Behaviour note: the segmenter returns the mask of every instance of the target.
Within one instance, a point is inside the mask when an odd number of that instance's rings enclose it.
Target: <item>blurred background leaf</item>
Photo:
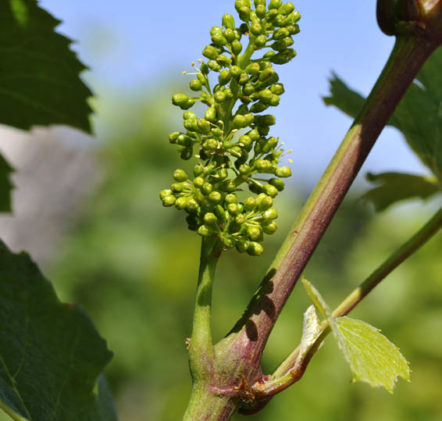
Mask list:
[[[371,177],[370,181],[382,180],[385,184],[370,191],[363,196],[374,203],[377,210],[382,210],[394,203],[402,200],[419,198],[426,199],[435,192],[435,188],[442,193],[442,87],[442,48],[438,48],[428,60],[407,92],[388,123],[400,131],[408,145],[422,162],[439,181],[431,186],[421,178],[420,183],[416,176],[409,174],[408,179],[409,183],[403,178],[407,175],[402,175],[402,182],[396,177],[380,174],[376,177]],[[350,117],[355,118],[361,109],[365,100],[363,96],[348,87],[335,73],[330,80],[330,95],[323,98],[325,104],[335,106]],[[386,195],[396,190],[396,194],[387,199]],[[416,190],[421,188],[421,194]]]

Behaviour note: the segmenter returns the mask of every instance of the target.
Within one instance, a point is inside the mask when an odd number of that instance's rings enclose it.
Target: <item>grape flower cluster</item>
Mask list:
[[[204,237],[216,236],[225,248],[235,247],[240,251],[256,256],[262,254],[263,234],[273,234],[277,228],[277,211],[273,206],[274,199],[284,188],[283,178],[291,176],[291,169],[286,166],[279,166],[279,162],[284,153],[279,139],[269,136],[270,126],[275,125],[275,116],[262,113],[268,109],[278,105],[285,89],[272,65],[286,64],[297,54],[292,48],[293,36],[299,32],[298,22],[300,15],[291,2],[284,3],[280,0],[270,0],[266,6],[266,0],[236,0],[235,7],[242,23],[236,28],[234,17],[228,13],[222,17],[222,27],[214,26],[210,32],[212,42],[204,48],[202,54],[207,60],[198,59],[199,65],[194,65],[196,77],[190,81],[190,89],[195,92],[194,96],[179,93],[172,97],[173,104],[184,110],[184,131],[171,133],[169,139],[171,143],[177,145],[181,158],[185,160],[195,157],[198,161],[190,175],[183,169],[174,170],[173,177],[175,182],[167,189],[161,191],[160,195],[163,205],[167,207],[173,206],[186,212],[188,227]],[[199,101],[207,107],[203,117],[199,117],[189,109]],[[251,58],[259,50],[264,50],[259,58]],[[251,195],[245,194],[246,187]]]

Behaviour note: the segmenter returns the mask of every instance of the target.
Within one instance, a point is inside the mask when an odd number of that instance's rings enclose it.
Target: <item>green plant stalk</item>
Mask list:
[[[383,128],[387,123],[399,102],[425,62],[439,43],[415,33],[411,33],[397,38],[394,48],[379,78],[360,113],[356,119],[295,223],[244,314],[226,338],[216,345],[215,350],[219,356],[219,364],[226,367],[230,366],[233,371],[230,376],[230,381],[238,380],[242,376],[248,384],[253,384],[262,378],[260,363],[264,348],[273,327],[284,305],[316,247],[326,230],[344,197]],[[242,411],[247,414],[247,408]]]
[[[407,241],[394,252],[363,281],[360,286],[351,292],[332,313],[333,318],[341,317],[346,315],[355,307],[383,280],[404,261],[415,253],[435,235],[439,232],[442,227],[442,209],[439,209],[427,223]],[[287,358],[272,375],[272,379],[267,382],[258,384],[252,388],[257,395],[266,396],[271,396],[285,389],[302,377],[309,362],[319,348],[323,341],[330,331],[329,324],[325,321],[322,326],[320,334],[303,361],[298,361],[299,347],[291,354]]]
[[[194,382],[204,380],[209,376],[213,369],[213,347],[211,333],[211,305],[213,281],[218,260],[217,251],[217,241],[212,238],[203,238],[201,246],[200,264],[195,305],[193,318],[192,335],[188,346],[190,365],[191,371]]]

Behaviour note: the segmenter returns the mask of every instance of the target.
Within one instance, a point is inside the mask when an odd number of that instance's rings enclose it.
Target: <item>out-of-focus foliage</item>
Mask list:
[[[103,143],[100,155],[105,174],[102,185],[90,199],[76,227],[60,249],[59,259],[49,272],[63,298],[82,303],[115,353],[107,374],[116,397],[121,421],[174,421],[181,419],[190,391],[190,378],[184,341],[190,332],[200,244],[197,236],[186,230],[183,216],[163,210],[158,194],[177,164],[174,152],[167,139],[168,132],[175,127],[178,116],[170,105],[157,103],[146,106],[123,104],[120,98],[114,124],[109,131],[112,135]],[[400,382],[393,396],[384,391],[361,384],[350,385],[351,373],[335,345],[328,340],[311,363],[303,379],[288,390],[275,397],[261,413],[251,416],[249,420],[373,420],[381,421],[410,420],[438,420],[442,415],[441,389],[442,341],[437,334],[442,328],[442,262],[440,258],[442,239],[440,235],[392,274],[352,315],[376,325],[399,346],[413,368],[412,383]],[[391,252],[422,224],[426,217],[411,220],[402,214],[373,218],[366,206],[350,198],[340,210],[306,271],[306,276],[316,285],[332,308]],[[264,256],[258,259],[230,252],[222,258],[218,268],[214,293],[213,325],[215,341],[227,333],[244,309],[288,228],[299,210],[299,194],[288,187],[277,203],[281,215],[279,232],[266,240]],[[264,356],[263,370],[270,373],[296,346],[301,336],[303,313],[310,303],[301,289],[297,286],[273,332]],[[294,170],[295,185],[302,186],[302,175]],[[151,92],[145,95],[156,98],[169,96]]]
[[[45,126],[59,124],[68,125],[89,133],[91,129],[89,117],[92,111],[86,100],[93,94],[78,75],[87,68],[70,48],[71,40],[57,33],[55,29],[60,22],[39,6],[37,0],[3,0],[0,4],[0,44],[2,52],[2,63],[0,67],[0,124],[6,125],[25,130],[29,130],[32,126],[41,125]],[[0,154],[0,212],[11,212],[11,196],[12,186],[9,177],[12,168]]]
[[[366,193],[365,198],[373,202],[378,210],[382,210],[394,203],[401,200],[419,197],[425,199],[442,191],[442,117],[441,111],[442,103],[442,49],[440,46],[427,61],[410,87],[388,123],[400,131],[408,145],[422,162],[432,173],[438,181],[430,194],[417,195],[415,183],[408,183],[403,179],[399,187],[397,178],[383,179],[384,184],[380,191],[378,187]],[[365,99],[358,93],[347,86],[337,75],[333,74],[330,84],[330,95],[324,98],[325,104],[335,106],[351,117],[355,118],[361,109]],[[395,195],[389,194],[393,191],[397,191]]]

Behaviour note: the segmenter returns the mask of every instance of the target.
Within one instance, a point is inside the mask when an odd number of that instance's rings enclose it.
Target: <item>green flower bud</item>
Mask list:
[[[228,218],[228,214],[227,216],[226,213],[223,207],[219,205],[218,204],[215,208],[215,213],[219,220],[223,222],[227,222]]]
[[[236,41],[236,34],[234,30],[235,29],[226,29],[223,34],[228,43],[232,43],[235,39]]]
[[[247,249],[247,253],[252,256],[261,256],[264,250],[261,244],[260,244],[256,242],[250,242],[248,247]]]
[[[247,134],[254,142],[258,141],[260,139],[260,135],[258,131],[259,130],[254,129],[247,133]]]
[[[269,80],[274,76],[276,72],[275,71],[272,67],[269,67],[265,69],[260,73],[259,80],[260,82],[264,82],[264,83]]]
[[[219,203],[222,199],[222,196],[220,192],[216,191],[212,191],[209,195],[208,197],[209,201],[215,204]]]
[[[207,63],[210,69],[216,72],[219,72],[221,70],[221,66],[218,62],[214,60],[211,60]]]
[[[278,40],[282,39],[288,36],[289,36],[289,31],[285,28],[280,28],[276,30],[273,35],[273,39]]]
[[[274,186],[280,191],[283,191],[285,187],[285,184],[283,180],[277,178],[273,178],[269,180],[269,183]]]
[[[277,54],[276,54],[270,58],[270,61],[275,64],[280,64],[278,65],[284,64],[288,62],[296,56],[296,51],[293,49],[287,49],[283,51],[282,51]]]
[[[266,8],[264,4],[261,4],[256,6],[256,13],[257,17],[261,19],[265,17],[266,13]]]
[[[252,62],[254,63],[250,63],[246,68],[246,72],[251,75],[254,75],[259,73],[260,71],[260,67],[258,63],[256,62]]]
[[[273,204],[273,199],[269,196],[264,193],[260,193],[257,198],[256,201],[256,205],[260,211],[264,211],[270,208]]]
[[[179,138],[180,133],[178,132],[174,132],[169,135],[169,142],[173,144],[176,143],[178,136]]]
[[[184,210],[186,208],[187,202],[187,198],[183,197],[178,197],[175,202],[175,207],[180,210]]]
[[[224,92],[222,91],[218,91],[214,94],[214,98],[216,102],[220,103],[225,101],[226,100],[226,96]]]
[[[255,200],[255,198],[251,196],[249,196],[244,202],[244,207],[246,211],[251,211],[255,210],[255,209],[258,204],[257,200]],[[272,203],[273,205],[273,200]]]
[[[211,235],[212,233],[211,229],[205,225],[201,225],[198,229],[198,234],[204,237],[207,237]]]
[[[168,196],[171,196],[172,194],[172,190],[170,189],[165,189],[161,191],[160,192],[160,198],[163,199]]]
[[[258,93],[258,96],[260,100],[267,104],[269,104],[273,96],[273,94],[270,89],[264,89]]]
[[[276,197],[278,193],[278,189],[274,186],[270,184],[268,184],[264,186],[264,190],[266,194],[273,198],[274,197]]]
[[[162,202],[163,206],[168,207],[169,207],[173,206],[176,200],[175,196],[169,195],[171,196],[164,196],[166,197],[162,198]]]
[[[239,139],[239,144],[241,144],[245,147],[247,147],[251,145],[252,144],[252,140],[249,135],[242,135]]]
[[[244,84],[245,84],[249,81],[249,77],[247,73],[246,72],[242,72],[239,79],[239,83],[243,85]]]
[[[283,5],[279,8],[279,13],[280,13],[284,15],[288,15],[292,12],[293,12],[295,8],[292,2],[289,2]]]
[[[232,67],[231,65],[230,71],[232,75],[232,76],[236,77],[242,74],[242,70],[239,66],[235,65],[233,65]]]
[[[235,218],[235,223],[238,223],[236,224],[241,225],[245,222],[245,218],[244,214],[238,214]]]
[[[226,67],[230,66],[232,60],[226,56],[222,54],[216,58],[216,62],[220,65]]]
[[[244,115],[237,114],[233,119],[232,124],[233,128],[239,129],[247,126],[247,122],[245,117],[244,116]]]
[[[196,164],[193,169],[193,172],[194,176],[198,176],[202,174],[203,174],[204,170],[202,166],[198,164]]]
[[[269,104],[267,104],[261,101],[259,101],[251,106],[250,109],[253,113],[259,113],[266,110],[269,106]]]
[[[255,89],[252,83],[246,83],[243,88],[243,94],[247,96],[248,96],[254,93],[255,91]]]
[[[236,194],[231,193],[227,195],[226,194],[225,201],[227,203],[238,203],[238,199],[236,195]]]
[[[241,239],[236,243],[236,247],[239,252],[242,253],[246,252],[249,246],[249,242]]]
[[[184,122],[184,126],[187,130],[192,131],[198,131],[197,120],[195,119],[186,119]]]
[[[225,168],[221,168],[223,169],[218,170],[217,175],[220,180],[222,180],[226,178],[228,174],[227,170]]]
[[[230,81],[232,76],[229,70],[225,69],[221,71],[219,77],[219,83],[220,85],[224,85]]]
[[[177,137],[176,142],[177,144],[183,146],[190,146],[192,143],[192,138],[189,136],[182,133]]]
[[[180,107],[187,104],[189,98],[187,95],[180,93],[172,96],[172,103],[175,105]]]
[[[233,156],[237,158],[240,158],[242,155],[242,151],[240,147],[239,146],[235,146],[230,149],[229,148],[229,153]]]
[[[196,212],[199,208],[198,202],[193,198],[189,198],[187,201],[186,206],[186,210],[189,212]]]
[[[222,24],[225,28],[232,29],[232,30],[235,29],[235,24],[234,17],[230,14],[224,14],[222,20]]]
[[[244,21],[245,22],[249,20],[251,11],[249,7],[245,6],[243,6],[239,8],[238,12],[240,19]]]
[[[265,35],[263,34],[258,36],[257,36],[255,40],[255,46],[259,48],[261,48],[265,46],[267,42],[267,39]]]
[[[266,220],[272,220],[277,218],[278,217],[278,213],[276,209],[275,208],[271,208],[267,210],[263,213],[263,219]]]
[[[240,209],[237,203],[229,203],[227,206],[227,208],[228,212],[232,215],[238,215],[236,214],[240,213]]]
[[[194,119],[196,118],[196,114],[194,112],[190,111],[187,111],[183,113],[183,119],[186,120],[190,119]]]
[[[197,187],[202,187],[202,186],[204,183],[204,178],[200,177],[196,177],[193,181],[193,184]]]
[[[204,215],[204,223],[209,226],[216,226],[218,222],[218,220],[215,214],[211,212],[209,212]]]
[[[212,42],[216,45],[221,47],[226,45],[227,41],[223,34],[222,28],[218,27],[214,26],[216,27],[212,27],[211,31],[210,31]]]
[[[193,155],[193,151],[192,147],[188,147],[190,148],[185,148],[185,149],[181,151],[180,155],[181,159],[185,160],[189,160],[192,156]]]
[[[176,169],[173,174],[173,177],[176,181],[181,182],[185,181],[189,178],[188,177],[185,171],[181,169]]]
[[[209,122],[206,120],[202,118],[200,118],[197,122],[197,126],[200,132],[204,134],[206,134],[210,133],[211,126]]]
[[[277,177],[286,178],[291,176],[291,171],[290,167],[280,167],[276,169],[275,174]]]
[[[249,174],[251,170],[251,167],[247,164],[241,164],[239,168],[239,172],[244,175]]]
[[[226,248],[230,248],[234,246],[234,242],[233,241],[229,236],[224,235],[222,236],[221,237],[221,241]]]
[[[285,92],[283,84],[279,83],[271,85],[270,89],[273,94],[277,95],[281,95]]]
[[[211,45],[209,45],[205,47],[202,53],[203,55],[209,59],[215,60],[214,59],[220,54],[220,50],[217,48]]]
[[[216,139],[210,138],[204,142],[202,146],[204,150],[211,152],[211,151],[215,151],[218,147],[218,142]]]
[[[287,26],[287,30],[289,31],[290,35],[294,35],[300,32],[300,30],[299,25],[295,24],[296,25],[291,25]]]
[[[278,106],[280,102],[280,97],[277,95],[273,95],[270,101],[270,105],[273,106]]]
[[[212,122],[216,122],[217,120],[217,115],[216,108],[213,106],[212,106],[208,108],[205,113],[205,119]]]
[[[268,224],[264,225],[263,228],[264,233],[268,234],[272,234],[276,232],[277,228],[277,223],[274,221],[273,221]]]
[[[202,85],[201,81],[197,79],[194,79],[190,81],[189,86],[191,90],[196,91],[201,91],[202,87]]]
[[[205,182],[201,188],[202,192],[207,195],[212,192],[213,188],[213,185],[211,183],[207,182]]]
[[[174,193],[178,193],[183,191],[183,184],[181,183],[173,183],[171,186],[171,188]]]
[[[275,118],[273,115],[267,114],[269,115],[264,115],[256,116],[255,121],[258,126],[270,126],[275,124],[276,122]]]
[[[271,171],[271,164],[268,160],[262,159],[258,159],[255,163],[255,168],[260,172],[268,172],[270,169]]]
[[[254,240],[255,241],[260,239],[262,234],[261,229],[257,226],[248,226],[247,229],[247,234],[250,240]]]
[[[256,22],[252,24],[250,29],[252,34],[256,36],[260,35],[263,31],[264,29],[260,23]]]
[[[271,9],[278,9],[280,8],[282,4],[282,0],[270,0],[270,2],[268,8]]]
[[[221,187],[222,189],[223,190],[227,192],[234,192],[236,189],[236,185],[233,180],[225,180],[222,185]]]
[[[236,40],[232,42],[232,52],[236,55],[237,55],[241,52],[243,47],[242,46],[241,42],[237,40]]]

